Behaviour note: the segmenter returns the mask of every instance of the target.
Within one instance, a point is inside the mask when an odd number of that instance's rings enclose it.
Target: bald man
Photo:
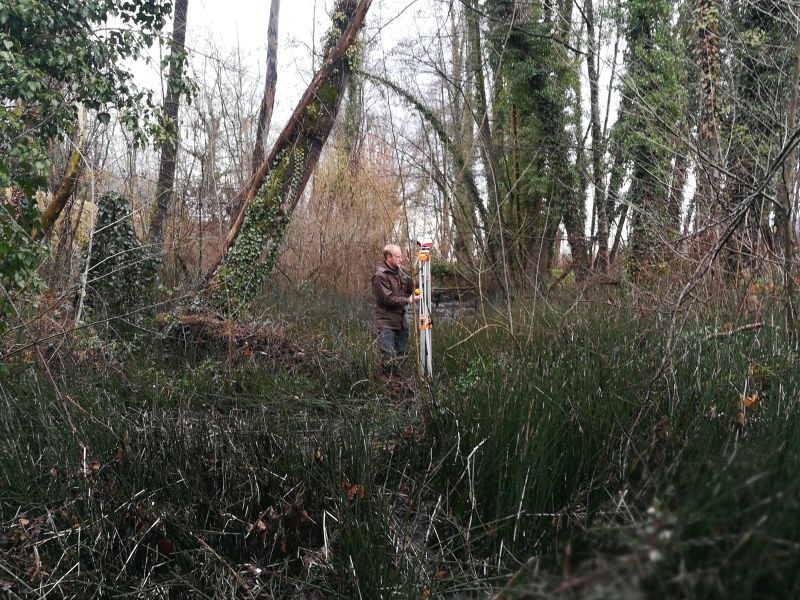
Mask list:
[[[401,269],[404,259],[401,248],[394,244],[389,244],[384,247],[383,258],[378,264],[372,279],[372,289],[375,300],[373,320],[377,332],[381,363],[385,373],[391,375],[395,373],[397,361],[407,355],[409,336],[409,332],[405,317],[406,307],[414,301],[411,286],[411,278]]]

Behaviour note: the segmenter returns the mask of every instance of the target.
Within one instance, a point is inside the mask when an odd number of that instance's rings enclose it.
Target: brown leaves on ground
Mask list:
[[[260,542],[277,541],[280,551],[285,555],[300,545],[301,537],[306,537],[312,527],[315,523],[307,511],[297,502],[291,504],[285,501],[281,510],[279,511],[272,507],[263,512],[256,521],[247,525],[245,538],[251,537],[255,540]]]
[[[365,495],[365,487],[361,484],[352,484],[349,480],[345,479],[343,483],[343,487],[345,491],[347,497],[349,501],[353,502],[356,498],[363,499]]]
[[[313,355],[325,354],[321,348],[315,348],[313,352],[305,350],[298,345],[291,335],[277,327],[262,325],[248,325],[206,314],[194,314],[177,316],[177,327],[173,335],[183,343],[187,341],[212,353],[227,355],[233,347],[235,355],[248,359],[261,359],[271,361],[279,361],[285,364],[302,364],[308,362]]]
[[[757,391],[749,396],[745,396],[743,393],[740,397],[740,401],[743,407],[750,410],[754,410],[757,406],[759,399],[759,395]]]

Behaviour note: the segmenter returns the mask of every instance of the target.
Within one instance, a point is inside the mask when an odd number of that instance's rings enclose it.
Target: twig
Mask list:
[[[487,323],[487,324],[474,331],[465,338],[457,342],[446,349],[445,352],[448,352],[464,343],[474,336],[486,329],[493,327],[496,327],[504,330],[509,333],[510,336],[520,350],[522,350],[522,346],[513,333],[506,325],[502,324]]]
[[[762,322],[755,323],[747,324],[739,327],[728,330],[723,330],[711,333],[706,335],[701,341],[707,341],[717,337],[721,337],[730,336],[736,333],[752,330],[758,330],[763,326]]]

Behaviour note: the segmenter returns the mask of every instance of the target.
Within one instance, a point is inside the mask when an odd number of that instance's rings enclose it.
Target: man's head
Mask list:
[[[394,269],[403,263],[404,260],[401,248],[397,245],[393,244],[389,244],[384,247],[383,252],[384,261],[390,268]]]

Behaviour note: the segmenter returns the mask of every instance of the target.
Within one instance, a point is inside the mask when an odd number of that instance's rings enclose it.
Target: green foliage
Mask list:
[[[555,141],[548,138],[566,125],[565,104],[571,76],[567,69],[559,68],[560,52],[553,39],[550,24],[542,22],[539,9],[532,8],[519,23],[519,17],[509,3],[495,0],[487,3],[487,10],[492,20],[487,42],[495,69],[503,75],[498,84],[499,92],[495,108],[501,115],[508,115],[512,110],[517,112],[517,132],[497,131],[508,139],[510,160],[527,165],[531,159],[521,153],[519,147],[528,149],[524,154],[536,154],[529,150]],[[521,180],[514,185],[519,188],[519,195],[528,202],[527,210],[536,199],[545,195],[548,183],[554,175],[547,172],[547,168],[541,159],[536,160],[540,168],[525,168]],[[509,25],[513,20],[514,26],[509,29]]]
[[[25,288],[28,292],[40,290],[44,287],[44,283],[36,272],[44,256],[43,248],[38,244],[31,241],[29,235],[10,211],[11,206],[0,203],[0,285],[11,295]],[[13,309],[3,293],[0,297],[0,334],[5,327],[5,319],[13,313]]]
[[[51,363],[63,391],[94,417],[78,421],[81,437],[88,445],[86,463],[60,418],[51,389],[38,383],[30,365],[12,364],[13,375],[0,390],[0,541],[5,544],[0,559],[13,593],[25,594],[32,546],[37,548],[42,570],[59,579],[63,594],[96,595],[113,579],[116,593],[134,593],[152,580],[156,563],[159,588],[178,597],[189,589],[219,598],[269,591],[269,597],[290,598],[303,591],[343,597],[443,597],[469,588],[491,597],[517,572],[510,597],[550,597],[573,585],[587,596],[794,597],[800,588],[800,557],[793,546],[800,537],[800,454],[797,353],[788,349],[780,324],[730,337],[708,339],[705,322],[692,323],[681,338],[669,377],[657,377],[663,356],[664,324],[658,319],[632,318],[632,307],[599,312],[593,307],[539,313],[521,327],[531,338],[513,340],[500,328],[485,329],[464,341],[466,322],[437,324],[436,380],[418,390],[435,407],[430,444],[415,408],[391,402],[369,377],[367,308],[362,304],[271,287],[262,304],[276,307],[274,319],[299,318],[287,333],[297,340],[324,337],[330,345],[305,364],[264,363],[257,354],[234,361],[194,357],[173,348],[126,356],[111,368],[91,352]],[[537,557],[536,570],[521,566],[531,557]],[[229,565],[244,565],[234,576]]]
[[[166,0],[149,0],[142,2],[120,2],[101,0],[43,2],[39,0],[14,0],[0,4],[0,95],[6,100],[0,111],[0,136],[3,158],[0,174],[0,187],[17,186],[29,194],[44,185],[48,164],[46,153],[49,143],[72,133],[76,122],[76,106],[80,103],[99,112],[100,121],[108,122],[110,107],[118,109],[124,122],[135,126],[141,119],[142,102],[146,100],[149,110],[153,107],[149,94],[138,90],[132,80],[132,76],[123,63],[138,57],[160,31],[172,6]],[[115,21],[121,22],[123,27],[101,27]]]
[[[156,259],[142,245],[135,233],[130,212],[130,205],[126,198],[119,194],[107,194],[100,199],[88,275],[88,292],[87,305],[110,315],[120,314],[145,306],[151,295],[157,264]]]
[[[628,198],[634,209],[631,220],[631,266],[635,271],[658,250],[658,233],[668,227],[669,171],[674,152],[672,139],[686,105],[685,76],[681,59],[683,55],[682,44],[672,24],[674,0],[633,0],[622,5],[623,26],[628,47],[625,58],[627,73],[619,89],[623,97],[621,114],[613,136],[613,147],[632,168],[632,180]]]
[[[147,0],[135,2],[121,2],[113,0],[7,0],[0,4],[0,193],[9,188],[25,197],[24,210],[12,217],[18,224],[10,223],[8,211],[1,211],[0,222],[4,243],[0,250],[0,276],[11,291],[29,281],[41,255],[27,234],[35,224],[38,212],[33,198],[36,191],[46,187],[50,163],[48,148],[73,132],[77,122],[77,107],[80,103],[96,112],[100,123],[109,123],[112,109],[118,110],[121,119],[141,141],[144,135],[141,123],[151,123],[155,108],[150,93],[137,89],[126,64],[140,56],[160,32],[171,9],[169,0]]]
[[[233,315],[258,292],[264,279],[272,270],[290,218],[283,206],[293,206],[297,196],[304,166],[305,153],[298,145],[282,154],[276,161],[257,196],[248,204],[240,233],[214,278],[213,302],[219,308]]]
[[[257,353],[228,360],[195,357],[176,348],[152,348],[109,366],[89,350],[51,362],[64,392],[92,416],[74,410],[82,439],[88,444],[86,463],[59,415],[51,388],[40,384],[31,364],[10,364],[13,374],[0,388],[0,544],[0,562],[13,593],[25,596],[32,548],[36,546],[42,570],[60,581],[62,595],[97,596],[113,579],[116,593],[135,595],[157,575],[160,589],[177,597],[199,591],[217,599],[258,594],[287,599],[312,590],[326,597],[446,597],[468,589],[489,597],[509,584],[509,597],[552,597],[573,586],[587,597],[795,597],[800,589],[800,557],[794,547],[800,537],[800,452],[797,355],[766,306],[762,331],[709,339],[706,321],[691,322],[680,338],[668,376],[659,376],[664,350],[664,321],[635,316],[633,307],[597,311],[596,305],[528,314],[515,341],[502,328],[485,328],[466,339],[481,323],[437,321],[436,380],[417,389],[434,410],[430,439],[424,436],[417,402],[394,403],[370,376],[368,308],[363,304],[274,286],[260,300],[278,322],[292,318],[285,334],[295,340],[325,339],[327,345],[302,364],[266,363]],[[536,569],[521,566],[536,556]]]
[[[449,282],[452,278],[456,276],[456,271],[452,264],[444,260],[435,260],[431,262],[431,278],[435,281],[441,284],[444,282]]]

